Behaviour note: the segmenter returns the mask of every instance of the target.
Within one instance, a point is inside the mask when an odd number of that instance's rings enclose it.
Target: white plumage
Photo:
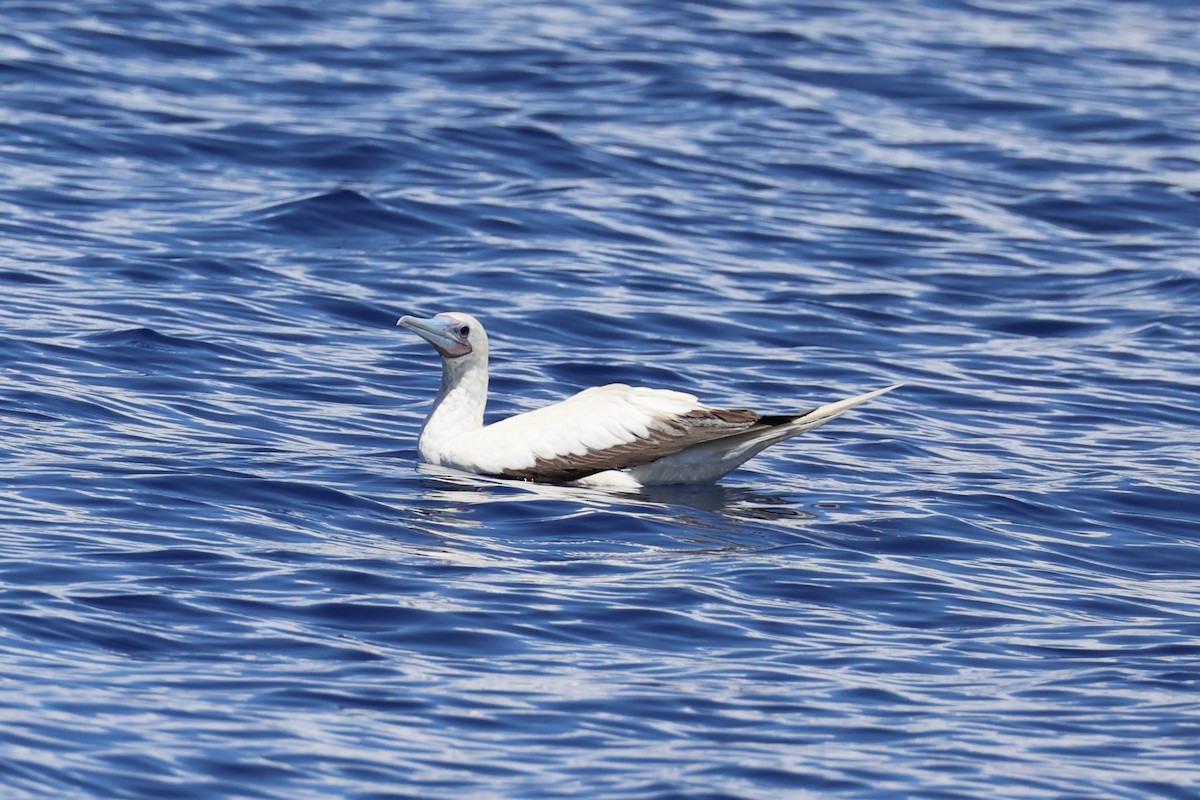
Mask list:
[[[650,485],[713,482],[770,445],[825,424],[851,408],[896,388],[892,386],[826,405],[801,414],[761,415],[749,410],[715,408],[699,402],[695,396],[681,392],[613,384],[584,390],[566,400],[483,426],[488,386],[488,339],[481,323],[468,313],[452,312],[425,319],[404,316],[397,322],[428,341],[443,358],[442,386],[420,436],[418,448],[422,461],[480,474],[550,482],[577,482],[592,485],[633,488]]]

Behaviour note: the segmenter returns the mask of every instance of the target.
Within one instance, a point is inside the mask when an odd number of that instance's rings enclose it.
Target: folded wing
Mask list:
[[[585,390],[561,402],[509,418],[463,436],[453,442],[457,466],[504,477],[555,482],[573,481],[601,471],[629,469],[677,453],[694,445],[736,435],[758,428],[781,423],[785,418],[763,418],[749,410],[712,408],[700,403],[694,396],[678,392],[614,384]]]

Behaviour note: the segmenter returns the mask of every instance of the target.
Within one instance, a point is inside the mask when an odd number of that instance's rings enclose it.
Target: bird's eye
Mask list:
[[[458,328],[458,334],[464,338],[468,336],[470,332],[470,327],[466,325],[463,325]]]

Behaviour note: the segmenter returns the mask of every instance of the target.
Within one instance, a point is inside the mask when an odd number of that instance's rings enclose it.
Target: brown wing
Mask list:
[[[545,482],[570,482],[601,471],[625,469],[654,461],[698,444],[739,434],[751,429],[791,418],[763,418],[753,411],[741,409],[697,409],[682,415],[660,420],[660,426],[651,428],[646,436],[626,443],[577,455],[565,455],[547,459],[539,459],[532,467],[502,472],[504,477]]]

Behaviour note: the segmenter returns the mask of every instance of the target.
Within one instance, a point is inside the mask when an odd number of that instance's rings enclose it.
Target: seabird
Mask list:
[[[695,396],[677,391],[612,384],[584,390],[560,402],[485,425],[483,419],[488,391],[488,338],[483,326],[471,314],[447,311],[427,320],[405,315],[397,322],[432,345],[442,358],[441,387],[419,437],[418,449],[421,461],[478,474],[553,483],[577,483],[614,488],[636,488],[649,485],[706,483],[715,481],[771,445],[823,425],[849,410],[896,388],[900,383],[796,414],[762,415],[750,410],[716,408],[700,403]]]

